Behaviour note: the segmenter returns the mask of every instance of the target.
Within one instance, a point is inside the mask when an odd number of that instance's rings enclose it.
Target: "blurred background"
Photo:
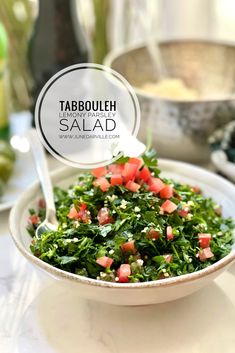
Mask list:
[[[146,143],[147,131],[151,131],[152,144],[157,149],[159,156],[187,161],[198,164],[208,164],[211,160],[216,169],[233,179],[235,156],[234,148],[235,92],[235,2],[230,0],[85,0],[1,0],[0,17],[0,137],[7,139],[10,113],[33,112],[36,99],[41,88],[52,75],[64,67],[75,63],[88,62],[104,63],[118,71],[133,85],[140,101],[142,120],[139,138]],[[221,162],[225,169],[229,167],[229,173],[221,171]]]
[[[233,0],[181,0],[148,0],[144,1],[138,0],[76,0],[77,14],[90,47],[91,61],[102,63],[105,56],[110,50],[117,49],[126,45],[142,43],[151,33],[160,39],[200,38],[205,39],[216,39],[234,42],[235,30],[235,4]],[[39,0],[1,0],[0,15],[0,20],[4,25],[7,32],[9,43],[9,67],[11,82],[12,110],[18,111],[30,108],[30,88],[32,79],[29,68],[28,57],[27,57],[29,41],[32,35],[33,27],[39,11]],[[56,4],[56,0],[50,0],[52,2]]]

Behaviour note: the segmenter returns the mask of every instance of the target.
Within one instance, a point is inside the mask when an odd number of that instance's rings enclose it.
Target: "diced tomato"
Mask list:
[[[129,190],[133,192],[137,192],[139,190],[140,186],[140,185],[130,180],[126,183],[125,187]]]
[[[130,180],[125,184],[125,187],[129,190],[133,192],[137,192],[141,186],[138,184]]]
[[[136,164],[128,163],[129,162],[125,163],[124,170],[123,168],[122,176],[124,177],[124,181],[127,182],[130,180],[134,180],[135,178],[138,167]]]
[[[122,185],[123,183],[123,179],[121,174],[113,174],[111,177],[111,185],[113,186],[118,185]]]
[[[117,277],[119,278],[119,282],[121,283],[125,283],[129,282],[129,280],[128,276],[132,275],[131,274],[131,269],[130,264],[122,264],[118,270],[117,271]]]
[[[131,241],[129,241],[121,245],[121,248],[123,252],[128,253],[132,253],[132,254],[136,253],[137,250],[135,246],[135,241],[133,240]]]
[[[151,227],[147,233],[147,238],[150,239],[159,239],[160,235],[159,231],[156,231],[153,227],[152,229]]]
[[[95,185],[93,186],[100,187],[100,189],[104,192],[108,191],[111,185],[110,184],[106,178],[102,177],[101,177],[97,179],[93,182],[93,185]]]
[[[108,208],[104,207],[100,209],[97,216],[98,221],[100,225],[106,225],[104,224],[114,223],[114,219],[113,218],[110,214],[110,210]]]
[[[88,223],[90,221],[91,217],[90,212],[84,208],[80,207],[80,209],[77,215],[77,218],[81,220],[85,223]]]
[[[160,208],[165,212],[169,213],[169,214],[174,212],[177,208],[177,205],[173,202],[169,200],[166,200],[161,206]]]
[[[190,210],[188,206],[184,206],[181,210],[178,210],[178,214],[182,217],[186,217],[188,215],[189,211]]]
[[[173,258],[174,257],[170,254],[165,254],[167,255],[163,255],[164,258],[166,262],[172,262]]]
[[[146,166],[144,166],[140,172],[139,171],[138,178],[139,178],[147,182],[151,177],[151,173],[148,167]]]
[[[110,173],[115,174],[121,174],[124,168],[124,164],[112,164],[108,166],[108,169]]]
[[[28,219],[29,223],[33,224],[31,225],[36,225],[40,222],[40,218],[35,214],[31,215],[30,215]]]
[[[211,234],[207,233],[200,233],[199,235],[198,233],[199,245],[202,248],[208,248],[210,245],[211,238]]]
[[[44,199],[40,199],[38,202],[38,207],[42,209],[46,208],[46,203]]]
[[[110,268],[113,262],[113,259],[106,256],[101,256],[103,257],[99,257],[96,261],[96,263],[105,268]]]
[[[178,212],[179,216],[184,217],[186,217],[188,214],[188,212],[182,209],[183,210],[179,210]]]
[[[99,178],[107,174],[107,170],[106,167],[100,167],[92,170],[92,175],[96,177],[97,178]]]
[[[74,206],[72,208],[71,206],[69,213],[67,215],[68,218],[71,219],[77,219],[78,217],[78,212]]]
[[[153,184],[154,183],[159,183],[159,185],[161,181],[162,188],[166,186],[165,185],[160,178],[151,177],[148,181],[148,184],[149,186]]]
[[[173,187],[169,185],[167,185],[161,190],[160,191],[160,197],[164,199],[168,199],[172,197],[173,197]]]
[[[80,211],[83,211],[87,209],[87,205],[84,203],[82,203],[79,208]]]
[[[166,234],[167,236],[167,240],[173,240],[174,237],[173,230],[171,226],[167,226]]]
[[[74,206],[72,207],[71,208],[67,216],[68,218],[73,219],[77,219],[83,221],[84,223],[88,223],[89,222],[91,218],[90,213],[87,209],[87,205],[84,203],[82,203],[77,212],[77,210]]]
[[[213,257],[214,255],[211,250],[210,247],[206,247],[208,248],[205,248],[199,251],[198,254],[200,261],[206,261],[208,259]]]
[[[150,188],[148,189],[154,193],[159,193],[165,186],[165,184],[163,183],[161,179],[157,178],[150,178],[148,182],[149,187]]]
[[[91,216],[89,211],[87,210],[86,210],[82,212],[82,215],[80,210],[79,215],[80,216],[82,221],[85,223],[89,223],[90,219],[91,221]]]
[[[135,157],[131,158],[128,160],[128,164],[129,163],[137,165],[137,168],[140,169],[141,165],[142,167],[143,161],[141,159],[137,158],[133,158]]]

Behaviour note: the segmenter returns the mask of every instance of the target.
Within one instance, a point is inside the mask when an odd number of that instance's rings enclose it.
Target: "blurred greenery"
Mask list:
[[[0,0],[0,22],[2,22],[7,32],[9,44],[9,66],[11,89],[11,103],[13,111],[26,110],[30,108],[30,93],[32,85],[32,80],[29,69],[27,53],[28,41],[31,34],[34,18],[33,13],[39,0]],[[101,64],[108,51],[107,30],[107,24],[110,8],[110,0],[91,0],[92,11],[95,19],[92,30],[88,35],[92,43],[93,61]],[[77,2],[84,10],[86,8],[84,0],[77,0]],[[86,13],[85,15],[89,17]]]
[[[95,26],[93,36],[93,58],[94,62],[102,64],[104,58],[108,51],[107,30],[107,26],[108,16],[109,12],[110,0],[93,0],[93,4],[95,17]]]
[[[12,108],[14,111],[28,109],[30,105],[29,91],[30,85],[30,77],[27,60],[27,51],[28,39],[31,32],[33,18],[32,13],[31,2],[28,0],[1,0],[0,13],[0,20],[4,25],[7,32],[9,44],[9,67],[11,88]]]

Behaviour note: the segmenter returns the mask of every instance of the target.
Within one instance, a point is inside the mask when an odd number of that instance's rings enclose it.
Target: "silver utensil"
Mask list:
[[[50,178],[46,159],[44,150],[42,145],[39,140],[37,133],[35,129],[30,129],[26,135],[30,144],[30,148],[33,155],[36,168],[38,174],[42,189],[46,205],[46,215],[45,220],[37,227],[35,235],[39,239],[43,233],[47,231],[56,231],[58,228],[58,223],[56,215],[56,210],[55,206],[53,193],[53,189]]]

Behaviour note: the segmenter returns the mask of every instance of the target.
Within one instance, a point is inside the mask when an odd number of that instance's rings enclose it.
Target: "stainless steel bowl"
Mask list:
[[[208,136],[217,128],[235,118],[235,100],[233,94],[235,90],[235,45],[206,41],[174,40],[160,43],[160,52],[169,77],[179,78],[183,80],[187,86],[198,90],[203,96],[212,98],[199,99],[194,101],[183,101],[160,98],[147,93],[138,88],[144,83],[158,81],[152,61],[145,46],[129,47],[117,52],[111,52],[106,58],[104,63],[123,75],[135,89],[140,103],[142,119],[139,135],[140,139],[145,143],[147,127],[153,132],[153,145],[157,149],[159,156],[164,157],[194,162],[205,162],[209,160]]]

